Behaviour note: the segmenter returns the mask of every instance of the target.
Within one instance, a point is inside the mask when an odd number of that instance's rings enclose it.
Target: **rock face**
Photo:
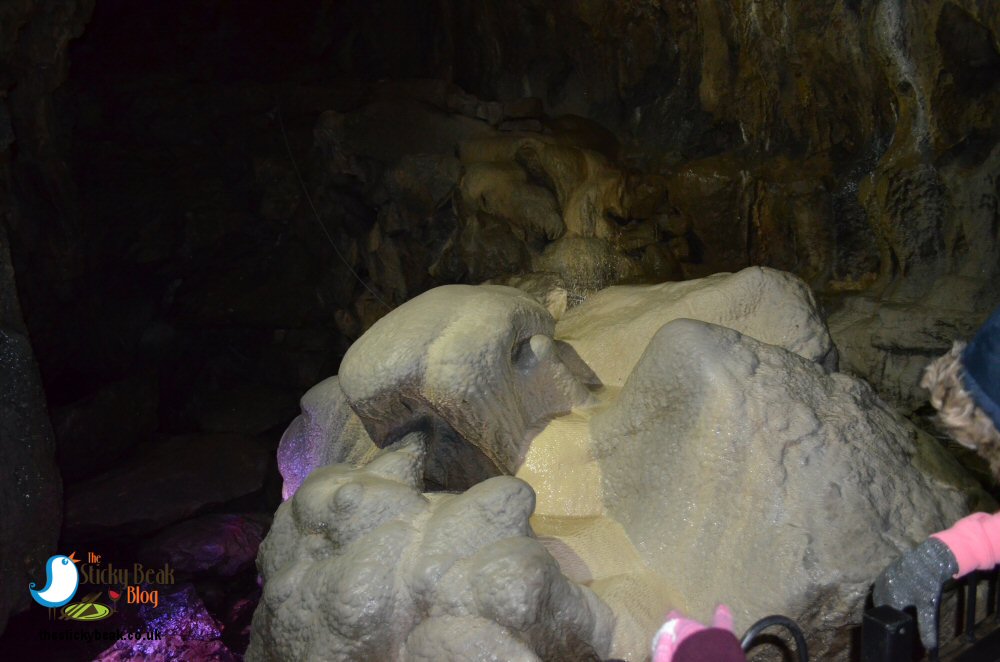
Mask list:
[[[421,11],[415,20],[439,26],[444,43],[415,45],[402,39],[378,48],[381,62],[423,61],[427,72],[446,71],[472,95],[504,102],[528,95],[539,98],[548,117],[581,116],[606,127],[618,139],[612,149],[578,140],[515,156],[513,152],[480,160],[523,165],[536,185],[550,186],[562,205],[582,162],[603,154],[613,165],[623,153],[644,175],[614,205],[616,184],[584,187],[613,223],[620,212],[640,234],[653,229],[665,231],[670,254],[661,273],[678,269],[689,279],[757,264],[795,272],[829,300],[831,329],[850,369],[873,383],[884,397],[911,410],[920,401],[912,380],[916,365],[943,351],[937,342],[928,348],[925,337],[939,334],[938,319],[960,332],[975,328],[1000,303],[996,179],[1000,147],[994,112],[1000,101],[1000,11],[994,4],[969,0],[779,3],[687,3],[567,1],[551,7],[531,0],[488,1],[473,9],[452,1]],[[510,247],[516,238],[477,216],[463,215],[460,230]],[[350,69],[372,59],[364,41],[344,45],[344,63]],[[629,204],[630,192],[658,191],[651,217],[645,204]],[[535,176],[546,173],[544,151],[560,154],[560,173],[556,178]],[[604,264],[603,287],[622,274],[620,257]],[[373,10],[357,7],[351,14],[378,23]],[[644,260],[654,261],[660,242],[642,250]],[[464,254],[491,254],[470,240]],[[546,270],[559,271],[559,260],[547,260]],[[503,189],[510,178],[496,177],[496,186]]]
[[[345,257],[368,274],[377,306],[368,305],[369,293],[361,292],[350,310],[344,310],[342,330],[353,338],[393,307],[438,283],[473,283],[537,273],[559,276],[576,296],[628,279],[650,281],[683,277],[682,263],[692,256],[682,230],[666,221],[666,179],[627,170],[620,161],[617,139],[601,127],[583,118],[547,118],[537,100],[517,99],[496,112],[533,115],[526,125],[523,117],[510,117],[518,125],[505,127],[479,112],[484,103],[443,80],[380,82],[366,105],[346,113],[325,112],[315,130],[315,147],[322,156],[321,193],[352,181],[365,202],[379,210],[359,254],[345,250]],[[320,207],[323,218],[342,212],[342,199],[320,194]]]
[[[282,497],[286,500],[292,496],[309,473],[317,467],[343,463],[356,464],[366,464],[378,451],[358,417],[350,408],[339,384],[339,377],[333,376],[315,385],[300,400],[301,414],[295,418],[283,434],[277,453],[278,467],[283,479]]]
[[[921,456],[931,444],[881,402],[867,384],[842,374],[829,374],[817,364],[778,347],[762,343],[730,329],[691,320],[677,320],[664,325],[651,340],[613,406],[591,419],[594,457],[602,472],[602,493],[610,516],[620,522],[642,557],[678,590],[696,613],[708,613],[720,599],[735,607],[737,622],[747,625],[765,613],[791,614],[810,636],[810,652],[822,660],[847,656],[850,625],[859,622],[869,584],[890,559],[966,513],[967,503],[954,477],[962,475],[943,453],[932,467]]]
[[[148,446],[121,469],[111,469],[100,475],[77,484],[67,491],[64,533],[71,540],[90,539],[101,536],[125,536],[151,532],[202,511],[206,506],[222,504],[258,492],[264,484],[268,462],[266,446],[253,439],[236,435],[194,436],[175,438]]]
[[[62,517],[62,483],[55,461],[55,444],[38,370],[19,309],[6,234],[0,222],[0,633],[5,628],[8,616],[27,606],[30,597],[26,589],[28,581],[44,573],[46,559],[55,551]]]
[[[265,590],[255,615],[247,660],[309,660],[319,656],[334,660],[447,660],[457,662],[472,659],[601,659],[607,656],[613,620],[610,610],[588,589],[570,583],[542,545],[533,538],[528,521],[535,502],[530,487],[511,477],[492,478],[461,494],[425,496],[421,494],[424,435],[412,432],[398,450],[382,455],[360,470],[337,464],[312,473],[292,498],[280,506],[273,526],[261,549],[258,561]]]
[[[833,347],[807,287],[790,274],[755,268],[681,284],[611,288],[572,310],[555,326],[541,305],[511,288],[450,286],[430,291],[387,315],[351,348],[340,377],[346,410],[331,379],[303,402],[303,414],[286,435],[287,447],[332,444],[302,457],[357,458],[358,438],[349,429],[354,411],[377,445],[395,444],[357,473],[342,465],[296,468],[296,477],[313,469],[291,500],[282,505],[259,559],[265,580],[264,601],[257,613],[261,660],[282,645],[277,632],[328,630],[308,638],[340,651],[342,638],[358,640],[352,654],[392,660],[437,648],[456,632],[471,631],[505,652],[510,638],[501,628],[454,619],[417,625],[390,616],[390,594],[407,606],[406,579],[379,580],[388,570],[373,570],[371,583],[329,586],[323,595],[377,595],[378,608],[361,618],[346,596],[330,607],[282,606],[321,579],[299,563],[328,556],[325,539],[342,548],[336,567],[350,559],[380,567],[400,557],[383,549],[410,549],[419,567],[439,567],[437,548],[409,544],[415,533],[392,517],[420,526],[427,510],[464,500],[506,513],[515,484],[502,476],[483,481],[459,497],[417,495],[437,452],[450,456],[454,448],[428,443],[445,429],[451,443],[474,447],[532,487],[533,530],[567,579],[588,586],[616,615],[609,643],[611,656],[642,660],[650,637],[672,607],[704,618],[718,601],[732,605],[740,629],[773,612],[795,618],[807,633],[811,650],[822,659],[847,659],[851,627],[859,621],[868,586],[890,559],[975,507],[995,505],[938,445],[888,408],[864,382],[834,371]],[[542,406],[546,415],[522,427],[525,398],[542,392],[531,371],[563,380],[586,397],[558,401],[568,410]],[[451,545],[477,545],[483,534],[469,521],[470,529],[448,528]],[[354,476],[383,475],[390,463],[411,487],[406,490]],[[499,456],[491,444],[497,439],[520,439],[519,455]],[[518,548],[496,545],[492,562],[517,565]],[[327,415],[310,402],[324,391],[335,395]],[[521,362],[519,343],[531,348],[535,359]],[[361,636],[385,630],[392,643]],[[484,437],[482,429],[511,427]],[[294,656],[308,656],[310,648],[295,648]]]
[[[601,291],[567,313],[557,324],[557,337],[571,345],[605,385],[622,386],[649,342],[664,324],[677,318],[691,318],[732,328],[761,341],[779,346],[832,369],[837,368],[837,354],[824,323],[817,312],[813,295],[801,280],[787,273],[765,268],[752,267],[733,274],[719,274],[697,280],[648,286],[618,286]]]
[[[80,33],[93,8],[93,0],[75,0],[56,4],[17,0],[0,8],[0,226],[0,472],[0,635],[7,625],[8,617],[31,604],[26,584],[44,574],[45,560],[55,551],[62,515],[62,482],[55,461],[55,443],[33,345],[38,345],[25,326],[18,286],[24,291],[43,278],[41,273],[23,274],[15,282],[15,269],[24,265],[11,256],[23,257],[25,235],[31,236],[35,256],[42,254],[44,279],[64,285],[79,264],[69,247],[74,240],[72,183],[52,138],[57,131],[52,93],[64,81],[68,67],[67,44]],[[24,163],[34,176],[32,185],[23,186]],[[45,195],[44,210],[34,205]],[[20,171],[11,164],[16,160],[22,165]],[[45,189],[47,194],[32,195]]]
[[[377,446],[385,447],[416,426],[433,431],[434,444],[451,449],[458,440],[476,447],[497,471],[512,473],[522,460],[529,433],[548,419],[588,400],[588,392],[559,357],[552,338],[554,323],[548,311],[536,300],[516,289],[491,285],[478,287],[456,285],[440,287],[406,303],[375,324],[345,355],[339,377],[348,404],[357,413]]]
[[[270,517],[259,514],[209,514],[179,523],[163,531],[148,541],[140,550],[141,558],[161,564],[168,564],[178,572],[193,575],[213,574],[222,577],[230,578],[253,566],[258,547],[270,524]]]

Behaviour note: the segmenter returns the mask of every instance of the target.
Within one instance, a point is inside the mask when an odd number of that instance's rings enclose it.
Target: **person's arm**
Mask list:
[[[975,513],[960,520],[947,530],[933,534],[922,544],[909,551],[883,571],[875,582],[873,599],[875,606],[888,605],[901,610],[911,606],[916,607],[921,641],[928,651],[937,647],[938,614],[943,584],[951,578],[958,578],[976,570],[993,568],[1000,559],[1000,514]]]
[[[1000,514],[974,513],[957,522],[947,530],[934,534],[930,537],[941,540],[954,555],[958,568],[953,577],[958,578],[977,570],[988,570],[1000,563]]]

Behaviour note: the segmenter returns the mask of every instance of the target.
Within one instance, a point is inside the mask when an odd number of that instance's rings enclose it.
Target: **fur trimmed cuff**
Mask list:
[[[927,366],[920,385],[930,391],[930,401],[938,412],[937,421],[940,427],[962,445],[975,450],[988,461],[994,474],[1000,475],[1000,434],[990,418],[977,404],[962,381],[963,370],[960,357],[967,343],[956,341],[950,351]]]

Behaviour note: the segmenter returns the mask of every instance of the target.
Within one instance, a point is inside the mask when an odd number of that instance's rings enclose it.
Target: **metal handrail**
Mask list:
[[[771,615],[759,620],[748,629],[741,639],[741,647],[745,654],[754,646],[754,640],[766,629],[773,626],[781,626],[790,632],[795,642],[795,647],[799,662],[808,662],[808,651],[804,635],[799,627],[794,621],[787,617],[779,615]]]
[[[865,612],[862,628],[861,662],[897,662],[901,660],[912,660],[917,647],[918,634],[915,619],[909,614],[886,605],[869,609]],[[998,568],[988,572],[973,572],[957,581],[959,591],[964,591],[964,613],[961,619],[961,631],[956,633],[954,638],[944,643],[951,645],[955,640],[964,639],[965,646],[960,656],[962,660],[992,659],[979,656],[988,646],[991,650],[996,645],[994,641],[977,640],[976,628],[984,623],[992,614],[994,623],[1000,623],[1000,592],[998,588]],[[977,621],[978,584],[984,580],[988,582],[984,619]],[[939,649],[927,651],[928,659],[932,662],[939,660]],[[939,625],[939,646],[941,642],[941,634]]]

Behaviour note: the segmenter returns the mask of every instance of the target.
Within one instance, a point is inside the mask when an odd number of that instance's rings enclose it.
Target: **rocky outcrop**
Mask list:
[[[269,463],[267,446],[257,439],[235,435],[191,435],[145,444],[138,453],[120,468],[111,467],[95,477],[76,483],[67,489],[64,534],[69,540],[88,540],[142,535],[200,513],[210,506],[216,506],[258,493],[264,488]]]
[[[779,346],[833,370],[837,369],[837,354],[811,293],[801,280],[787,273],[765,268],[751,267],[734,274],[717,274],[703,279],[646,286],[617,286],[597,293],[562,317],[555,328],[557,337],[570,344],[580,357],[605,385],[619,387],[623,385],[650,341],[663,325],[675,319],[690,318],[732,328],[761,341]]]
[[[479,286],[451,285],[434,289],[404,304],[374,325],[345,355],[338,378],[350,408],[359,416],[376,445],[384,448],[415,428],[425,429],[431,438],[429,455],[444,464],[443,473],[471,485],[496,472],[512,474],[522,460],[530,434],[548,419],[589,401],[589,392],[559,356],[552,338],[554,326],[551,316],[537,301],[516,289],[492,285]],[[460,451],[470,445],[483,455],[479,462]]]
[[[9,616],[28,606],[30,596],[26,588],[28,583],[45,574],[45,561],[55,552],[62,518],[62,481],[55,463],[55,443],[38,370],[20,311],[5,229],[0,218],[0,354],[0,634],[5,627]]]
[[[44,575],[46,558],[55,552],[62,516],[62,483],[55,461],[55,445],[39,368],[22,314],[23,302],[19,294],[42,280],[40,272],[29,278],[22,272],[15,281],[15,269],[24,266],[25,240],[35,238],[30,248],[43,255],[41,268],[50,284],[57,283],[64,288],[78,265],[70,245],[79,238],[73,225],[73,183],[60,158],[52,93],[65,79],[68,63],[66,44],[80,33],[94,5],[90,0],[49,3],[22,0],[6,3],[0,11],[0,457],[0,594],[0,634],[5,629],[9,616],[30,605],[26,584]],[[24,165],[17,172],[11,165],[16,151],[18,162],[26,164],[32,186],[26,186]],[[49,195],[43,211],[40,196],[30,195],[43,190]]]
[[[864,382],[839,373],[827,374],[819,365],[773,345],[758,342],[731,329],[689,320],[677,320],[664,325],[650,341],[613,407],[591,418],[594,459],[600,468],[604,502],[612,518],[621,523],[642,558],[678,591],[693,612],[706,615],[720,599],[733,607],[742,628],[768,613],[783,613],[797,620],[809,637],[810,653],[821,659],[847,659],[852,624],[860,622],[869,586],[887,561],[968,512],[969,501],[961,492],[973,483],[939,447],[887,407]]]
[[[275,523],[262,546],[258,562],[265,590],[255,615],[247,660],[308,660],[320,655],[335,660],[470,660],[489,655],[504,659],[603,659],[608,653],[613,618],[610,611],[589,589],[572,584],[561,573],[555,561],[532,535],[528,520],[535,504],[531,488],[515,478],[496,476],[461,494],[422,496],[423,434],[412,433],[398,450],[382,455],[360,470],[339,464],[313,472],[292,498],[277,510]]]
[[[287,431],[284,446],[309,450],[300,456],[314,462],[330,458],[369,462],[350,426],[365,425],[375,445],[389,446],[364,469],[384,476],[381,466],[406,461],[409,485],[426,485],[431,466],[462,467],[461,446],[472,447],[504,473],[512,473],[532,487],[533,530],[567,579],[588,586],[616,615],[609,648],[613,656],[642,660],[650,637],[671,607],[704,616],[719,600],[732,606],[742,629],[771,612],[795,618],[807,633],[811,650],[824,659],[845,659],[870,583],[891,558],[974,508],[995,504],[936,443],[890,409],[864,382],[836,371],[835,352],[807,287],[791,274],[753,267],[742,272],[675,284],[608,288],[565,314],[555,326],[542,306],[518,290],[495,286],[446,286],[429,291],[387,315],[351,347],[338,381],[327,380],[303,402],[303,416]],[[309,474],[290,501],[282,506],[260,560],[265,577],[265,602],[258,612],[264,652],[278,649],[274,631],[315,630],[318,618],[357,624],[346,596],[333,611],[283,606],[302,574],[278,569],[320,553],[289,527],[316,532],[351,551],[363,513],[378,512],[374,527],[395,512],[403,520],[421,522],[425,506],[415,492],[347,491],[348,465],[299,465],[286,478]],[[504,652],[509,638],[501,630],[460,620],[419,626],[360,654],[404,660],[415,645],[435,646],[465,626]],[[506,484],[499,476],[478,483],[465,494],[503,511],[510,500],[489,486]],[[400,594],[395,583],[378,580],[376,586],[338,586],[328,593]],[[346,631],[338,624],[321,635],[338,651]],[[471,533],[453,529],[452,540],[479,541],[480,533],[472,524]],[[407,541],[415,534],[400,526],[381,535]],[[418,548],[419,564],[437,564],[434,550]],[[327,413],[313,401],[324,392],[333,395]],[[389,597],[379,597],[378,614],[389,614]],[[419,438],[419,453],[405,448]],[[365,620],[365,631],[384,630]],[[327,514],[346,513],[336,524]],[[552,400],[557,393],[583,396]]]

